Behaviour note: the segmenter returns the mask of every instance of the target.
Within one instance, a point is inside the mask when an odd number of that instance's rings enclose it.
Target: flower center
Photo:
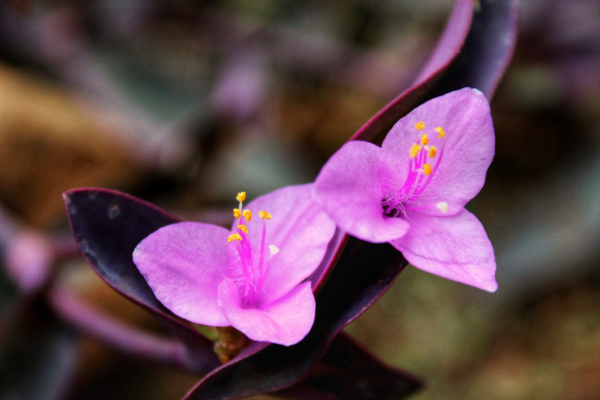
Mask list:
[[[267,225],[267,221],[273,217],[267,211],[259,211],[258,214],[263,221],[261,238],[259,247],[253,245],[250,240],[249,229],[247,223],[251,221],[253,215],[251,211],[243,208],[243,203],[246,197],[246,192],[239,192],[236,198],[239,203],[239,208],[233,209],[233,216],[239,221],[235,232],[228,237],[228,242],[236,248],[234,248],[237,258],[234,262],[232,278],[235,283],[243,302],[243,306],[248,307],[255,305],[268,273],[271,258],[280,251],[275,245],[266,246]]]
[[[449,205],[445,202],[439,202],[435,204],[422,205],[420,200],[423,200],[425,191],[432,181],[435,174],[438,169],[443,156],[446,133],[442,127],[438,126],[428,135],[425,130],[426,126],[422,120],[415,124],[415,129],[419,135],[419,137],[412,146],[409,151],[409,165],[407,177],[403,185],[397,192],[387,193],[382,201],[382,207],[385,215],[389,217],[405,217],[407,210],[421,209],[431,207],[436,207],[444,214],[447,210]]]

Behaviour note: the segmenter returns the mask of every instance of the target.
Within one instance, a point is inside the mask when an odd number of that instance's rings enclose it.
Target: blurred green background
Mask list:
[[[454,2],[437,0],[385,1],[214,1],[14,0],[0,5],[0,204],[23,226],[53,235],[66,232],[67,224],[60,193],[74,187],[97,186],[122,190],[155,203],[185,218],[218,221],[229,212],[235,192],[245,189],[252,198],[278,187],[313,180],[326,159],[375,113],[408,86],[433,49]],[[600,36],[600,2],[581,0],[535,0],[523,2],[518,44],[512,62],[492,102],[498,148],[483,191],[467,207],[481,219],[497,252],[499,290],[492,295],[408,267],[385,296],[347,329],[385,361],[422,377],[428,384],[414,399],[597,399],[600,392]],[[139,398],[154,399],[179,398],[197,381],[196,377],[126,358],[83,336],[77,341],[78,369],[67,399]],[[60,266],[60,279],[91,302],[127,322],[158,330],[150,316],[113,293],[81,260]]]

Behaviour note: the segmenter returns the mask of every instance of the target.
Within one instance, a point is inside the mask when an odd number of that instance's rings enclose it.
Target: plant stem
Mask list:
[[[58,317],[82,333],[90,336],[113,349],[136,358],[179,368],[185,371],[195,373],[194,367],[191,362],[187,351],[182,343],[174,340],[165,338],[130,327],[84,302],[77,296],[67,290],[57,285],[49,289],[48,296],[49,304]]]

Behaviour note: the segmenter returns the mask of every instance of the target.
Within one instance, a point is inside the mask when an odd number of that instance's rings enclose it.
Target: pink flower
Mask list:
[[[496,264],[492,246],[480,221],[463,207],[483,188],[486,173],[494,154],[494,131],[488,103],[482,93],[474,89],[465,88],[428,101],[414,110],[395,124],[380,147],[364,141],[353,141],[345,144],[324,166],[315,183],[315,195],[329,215],[341,229],[358,238],[373,243],[388,242],[401,252],[410,263],[423,270],[443,277],[490,291],[498,289],[495,279]]]
[[[312,184],[284,188],[258,198],[244,207],[245,193],[238,193],[239,208],[234,209],[234,221],[231,231],[221,227],[204,223],[184,222],[166,226],[156,231],[139,243],[133,253],[134,262],[159,300],[176,315],[195,323],[213,326],[232,326],[253,340],[289,345],[299,342],[311,329],[315,316],[315,301],[310,282],[304,280],[319,266],[336,226],[312,198]]]

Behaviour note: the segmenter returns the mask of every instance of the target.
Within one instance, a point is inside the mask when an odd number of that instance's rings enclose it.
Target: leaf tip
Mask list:
[[[62,197],[65,204],[68,205],[71,201],[70,197],[71,191],[67,191],[63,193],[62,192]]]

